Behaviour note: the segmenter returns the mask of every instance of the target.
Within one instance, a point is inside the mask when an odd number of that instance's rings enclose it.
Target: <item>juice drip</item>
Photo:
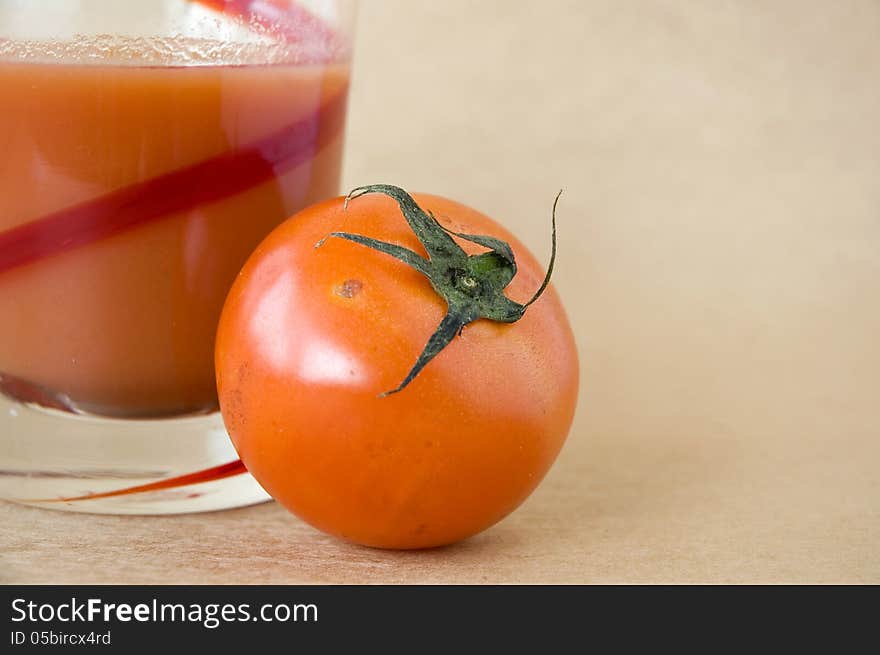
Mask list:
[[[152,492],[173,489],[190,485],[214,481],[229,477],[246,473],[247,470],[239,459],[225,464],[184,475],[166,479],[151,483],[106,492],[86,494],[80,496],[59,498],[23,499],[22,502],[41,503],[72,502],[103,499],[140,493]]]
[[[345,43],[334,30],[318,17],[300,5],[286,0],[195,0],[200,4],[232,17],[247,25],[257,33],[269,34],[273,39],[288,43],[309,44],[307,50],[322,58],[345,56],[346,52]]]

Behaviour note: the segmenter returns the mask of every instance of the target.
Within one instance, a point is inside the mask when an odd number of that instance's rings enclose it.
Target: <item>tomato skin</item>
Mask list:
[[[229,293],[217,333],[216,364],[219,399],[226,427],[243,462],[268,493],[297,516],[325,532],[365,545],[388,548],[425,548],[452,543],[482,531],[515,509],[534,489],[552,465],[570,429],[577,397],[578,363],[573,335],[559,298],[551,286],[516,324],[498,324],[483,319],[470,324],[401,392],[379,399],[379,393],[395,388],[406,375],[446,312],[445,303],[422,275],[392,257],[348,241],[330,238],[319,249],[314,246],[332,231],[354,232],[424,252],[393,200],[378,194],[354,199],[344,212],[342,197],[307,208],[274,230],[252,254]],[[516,238],[482,213],[438,196],[413,194],[419,205],[455,231],[498,236],[511,244],[520,270],[506,292],[511,299],[524,303],[540,285],[544,269]],[[459,242],[468,253],[481,252],[480,246]]]

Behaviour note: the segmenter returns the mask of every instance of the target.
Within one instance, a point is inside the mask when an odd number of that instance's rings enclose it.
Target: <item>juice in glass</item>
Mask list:
[[[274,226],[307,204],[337,194],[349,76],[349,50],[341,34],[294,3],[274,2],[279,9],[289,8],[299,31],[276,30],[264,15],[248,15],[249,3],[239,2],[209,18],[244,35],[242,42],[176,33],[163,36],[77,35],[63,42],[0,38],[0,339],[0,468],[0,497],[86,511],[188,511],[247,503],[263,497],[258,487],[235,498],[210,485],[154,485],[158,480],[182,478],[234,463],[217,417],[213,357],[214,332],[226,292],[246,257]],[[154,489],[140,494],[111,494],[130,487]]]

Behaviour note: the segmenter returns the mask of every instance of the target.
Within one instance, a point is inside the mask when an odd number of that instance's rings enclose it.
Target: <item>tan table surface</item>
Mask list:
[[[359,48],[352,99],[345,186],[382,181],[453,196],[508,222],[540,256],[548,256],[548,210],[556,189],[566,188],[559,211],[562,242],[557,280],[577,333],[583,366],[582,394],[574,430],[554,469],[531,499],[503,523],[462,544],[429,552],[396,553],[359,548],[320,535],[273,504],[211,514],[155,518],[74,515],[0,504],[0,581],[29,583],[690,582],[880,582],[880,4],[874,1],[738,3],[666,1],[453,2],[364,0],[359,23]]]

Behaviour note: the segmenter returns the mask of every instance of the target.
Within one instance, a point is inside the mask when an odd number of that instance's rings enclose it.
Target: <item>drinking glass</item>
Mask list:
[[[227,290],[250,252],[273,227],[302,207],[338,193],[351,54],[354,1],[331,0],[0,0],[0,449],[0,498],[43,507],[87,512],[156,514],[211,510],[251,504],[268,498],[239,462],[217,410],[213,357],[215,328]]]

